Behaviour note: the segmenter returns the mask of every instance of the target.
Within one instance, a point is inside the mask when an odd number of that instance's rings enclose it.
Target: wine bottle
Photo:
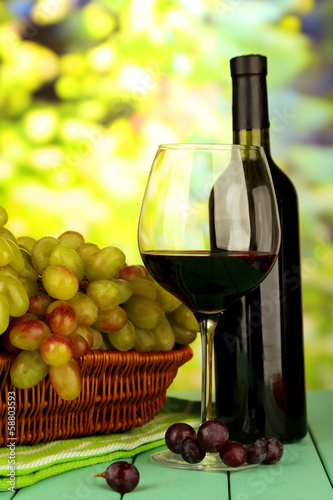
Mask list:
[[[304,437],[307,431],[303,339],[302,302],[298,202],[296,190],[287,176],[273,161],[270,150],[269,121],[266,80],[267,60],[263,55],[245,55],[230,60],[233,94],[232,106],[233,126],[233,143],[238,144],[256,145],[264,148],[270,168],[278,204],[281,227],[281,244],[277,260],[268,276],[256,289],[230,306],[222,315],[217,325],[214,339],[215,355],[216,407],[217,417],[228,425],[231,438],[247,443],[265,435],[276,436],[285,442]]]

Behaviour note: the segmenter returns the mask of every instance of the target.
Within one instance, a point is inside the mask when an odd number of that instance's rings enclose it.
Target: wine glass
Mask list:
[[[202,354],[201,423],[212,417],[212,359],[214,330],[220,315],[232,302],[254,289],[263,280],[274,264],[280,243],[280,229],[277,205],[270,172],[263,148],[255,146],[234,145],[179,144],[168,144],[159,146],[149,175],[141,209],[138,228],[138,245],[143,262],[157,282],[188,306],[193,312],[200,326]],[[181,460],[175,460],[181,464],[171,466],[194,468]],[[167,465],[170,457],[166,454],[160,462]],[[198,464],[198,468],[205,468],[205,464]]]

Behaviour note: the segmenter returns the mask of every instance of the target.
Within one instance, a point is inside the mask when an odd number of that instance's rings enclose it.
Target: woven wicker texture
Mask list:
[[[177,373],[178,368],[191,358],[193,354],[189,345],[172,351],[151,353],[103,351],[91,351],[78,361],[82,372],[82,391],[78,398],[73,401],[64,401],[55,393],[47,377],[35,387],[28,389],[16,389],[12,384],[9,376],[10,368],[15,356],[11,354],[0,354],[0,447],[12,437],[8,435],[8,393],[14,390],[16,394],[15,414],[16,418],[15,444],[28,444],[80,436],[118,432],[125,431],[145,424],[158,414],[164,404],[167,390]]]

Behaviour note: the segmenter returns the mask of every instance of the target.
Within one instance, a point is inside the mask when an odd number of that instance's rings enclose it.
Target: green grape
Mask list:
[[[164,288],[160,287],[157,291],[157,295],[156,299],[162,306],[164,310],[168,313],[173,311],[178,308],[181,304],[181,301],[166,290]]]
[[[50,265],[62,265],[66,267],[72,271],[80,282],[84,278],[84,265],[83,261],[76,251],[64,244],[60,244],[53,249],[50,255],[49,261]]]
[[[43,271],[42,275],[42,279],[43,285],[47,293],[52,297],[56,299],[63,300],[68,300],[74,297],[74,296],[78,290],[79,285],[78,280],[74,273],[70,270],[64,266],[58,265],[48,265]]]
[[[129,283],[127,281],[122,279],[112,278],[111,281],[117,284],[119,288],[121,293],[121,297],[120,304],[121,304],[127,301],[133,294],[133,290]]]
[[[8,219],[8,215],[6,209],[4,207],[0,206],[0,225],[1,227],[5,225],[7,223]]]
[[[141,328],[150,329],[154,328],[160,324],[165,318],[165,314],[163,309],[161,305],[157,302],[153,300],[146,297],[138,296],[132,296],[126,303],[122,304],[122,308],[126,311],[128,317],[133,323],[137,327]]]
[[[83,237],[81,233],[74,231],[67,231],[63,233],[58,237],[58,239],[61,244],[65,244],[68,247],[75,250],[81,245],[85,243],[84,237]]]
[[[150,274],[147,279],[152,282],[155,286],[157,290],[157,294],[156,301],[160,303],[166,313],[169,313],[173,311],[179,307],[182,303],[180,300],[166,290],[158,283],[154,279]]]
[[[39,288],[37,282],[28,278],[19,276],[19,280],[23,285],[29,298],[39,292]]]
[[[100,349],[103,343],[103,335],[99,331],[94,328],[91,328],[91,329],[93,336],[93,344],[91,348],[93,350],[95,350]]]
[[[134,350],[141,352],[147,352],[152,351],[155,343],[155,338],[152,331],[148,329],[144,329],[136,327],[136,340],[134,346]]]
[[[17,245],[17,241],[15,237],[11,231],[4,227],[0,227],[0,237],[2,237],[8,241],[11,241]]]
[[[31,254],[33,246],[34,246],[37,240],[34,238],[27,236],[22,236],[17,238],[17,242],[19,246],[19,247],[23,248],[29,252]]]
[[[144,278],[130,278],[132,279],[127,279],[127,281],[130,285],[133,291],[133,295],[140,295],[149,298],[153,300],[156,300],[157,294],[157,290],[153,283],[150,281]]]
[[[60,244],[59,240],[55,238],[51,237],[43,237],[38,240],[33,247],[31,253],[31,262],[34,268],[40,276],[43,271],[49,264],[49,259],[52,252],[55,247]]]
[[[21,273],[20,274],[20,278],[22,277],[27,278],[31,280],[36,281],[38,280],[38,275],[37,273],[31,264],[26,260],[25,261],[25,266]]]
[[[20,246],[18,246],[19,249],[21,254],[24,259],[24,261],[29,263],[31,266],[31,254],[27,250]],[[35,274],[36,273],[38,277],[38,275],[35,270]]]
[[[112,345],[119,351],[127,351],[133,348],[135,344],[136,338],[136,333],[135,328],[133,324],[130,320],[127,320],[126,324],[119,330],[115,332],[111,332],[107,333],[107,336]]]
[[[29,299],[25,289],[22,283],[18,279],[11,276],[2,276],[0,279],[0,292],[5,294],[9,304],[9,311],[11,316],[16,317],[21,316],[27,312],[29,307]]]
[[[19,353],[14,360],[14,361],[10,370],[10,377],[14,386],[20,389],[26,389],[34,386],[43,380],[48,372],[48,366],[43,360],[39,351],[38,350],[30,351],[23,350]]]
[[[100,311],[98,317],[97,321],[93,324],[93,328],[97,329],[98,331],[106,333],[120,330],[125,324],[127,320],[127,316],[125,311],[119,306],[112,310]]]
[[[189,330],[181,326],[173,320],[172,315],[168,315],[168,319],[173,331],[175,335],[175,340],[177,344],[183,345],[187,345],[191,343],[196,339],[197,335],[197,331],[195,331]]]
[[[97,321],[98,315],[98,309],[96,305],[92,299],[82,292],[78,291],[73,298],[69,299],[68,301],[74,309],[76,313],[77,317],[77,323],[81,325],[87,326],[91,325]]]
[[[181,304],[176,310],[172,312],[171,316],[176,323],[182,327],[188,330],[197,331],[199,331],[199,326],[197,321],[193,313],[185,304]]]
[[[3,276],[11,276],[18,279],[19,278],[19,274],[12,266],[8,265],[4,266],[1,266],[0,269],[0,277]]]
[[[9,336],[9,340],[14,346],[24,350],[35,350],[39,349],[43,340],[51,333],[50,329],[46,323],[38,319],[29,319],[20,322],[16,325],[10,329]]]
[[[73,333],[79,334],[80,335],[86,340],[88,345],[88,349],[91,349],[93,344],[94,339],[92,330],[90,326],[88,326],[78,325],[74,331]]]
[[[51,302],[47,308],[45,318],[48,325],[53,333],[61,333],[66,335],[70,335],[74,331],[77,326],[77,317],[76,312],[72,305],[66,301],[57,300],[52,302]]]
[[[104,279],[106,280],[96,280],[89,284],[86,290],[86,294],[96,305],[99,311],[113,309],[118,306],[120,302],[122,297],[121,292],[119,286],[115,283],[111,281]]]
[[[5,294],[1,293],[0,294],[0,334],[2,334],[7,328],[9,324],[10,314],[10,308],[9,303]]]
[[[45,316],[47,309],[47,308],[52,301],[52,300],[47,294],[40,292],[39,292],[34,295],[30,296],[29,301],[29,312],[32,313],[36,314],[38,316]]]
[[[98,251],[101,249],[95,244],[87,242],[88,243],[84,243],[77,248],[76,250],[79,255],[84,262],[85,264],[89,259],[90,257]]]
[[[52,333],[45,338],[42,342],[40,346],[40,353],[44,362],[50,366],[54,366],[58,367],[67,364],[73,356],[74,351],[72,343],[68,336],[61,333]]]
[[[29,313],[25,313],[24,315],[19,317],[10,319],[10,321],[7,329],[4,333],[2,337],[2,342],[5,349],[7,351],[14,354],[20,353],[21,349],[16,347],[10,342],[9,337],[10,332],[12,328],[13,328],[21,322],[27,320],[34,319],[38,319],[36,315]]]
[[[153,347],[153,351],[167,351],[172,350],[175,344],[175,335],[167,318],[165,318],[161,324],[151,330],[154,336],[155,342]]]
[[[10,262],[12,258],[12,251],[10,246],[7,240],[6,240],[2,237],[0,237],[0,266],[5,266],[10,263]]]
[[[98,251],[91,256],[86,263],[86,276],[89,282],[97,280],[105,279],[109,280],[115,275],[124,264],[126,259],[125,254],[118,247],[108,246]]]
[[[71,359],[68,363],[60,367],[49,366],[49,376],[50,382],[53,388],[58,395],[64,400],[70,401],[76,399],[79,395],[81,391],[82,385],[82,376],[81,371],[75,359]]]
[[[12,257],[10,263],[10,264],[19,274],[24,270],[25,266],[25,261],[19,248],[16,243],[12,242],[11,240],[7,240],[8,243],[10,247],[12,253]]]

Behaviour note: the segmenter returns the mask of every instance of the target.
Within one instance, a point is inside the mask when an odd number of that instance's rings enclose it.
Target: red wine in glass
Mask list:
[[[245,252],[211,251],[174,252],[163,251],[155,252],[143,252],[141,255],[144,263],[156,280],[164,286],[168,291],[176,296],[198,315],[202,313],[207,316],[213,316],[224,310],[234,301],[253,289],[262,281],[274,262],[276,254],[265,253],[254,251]]]

